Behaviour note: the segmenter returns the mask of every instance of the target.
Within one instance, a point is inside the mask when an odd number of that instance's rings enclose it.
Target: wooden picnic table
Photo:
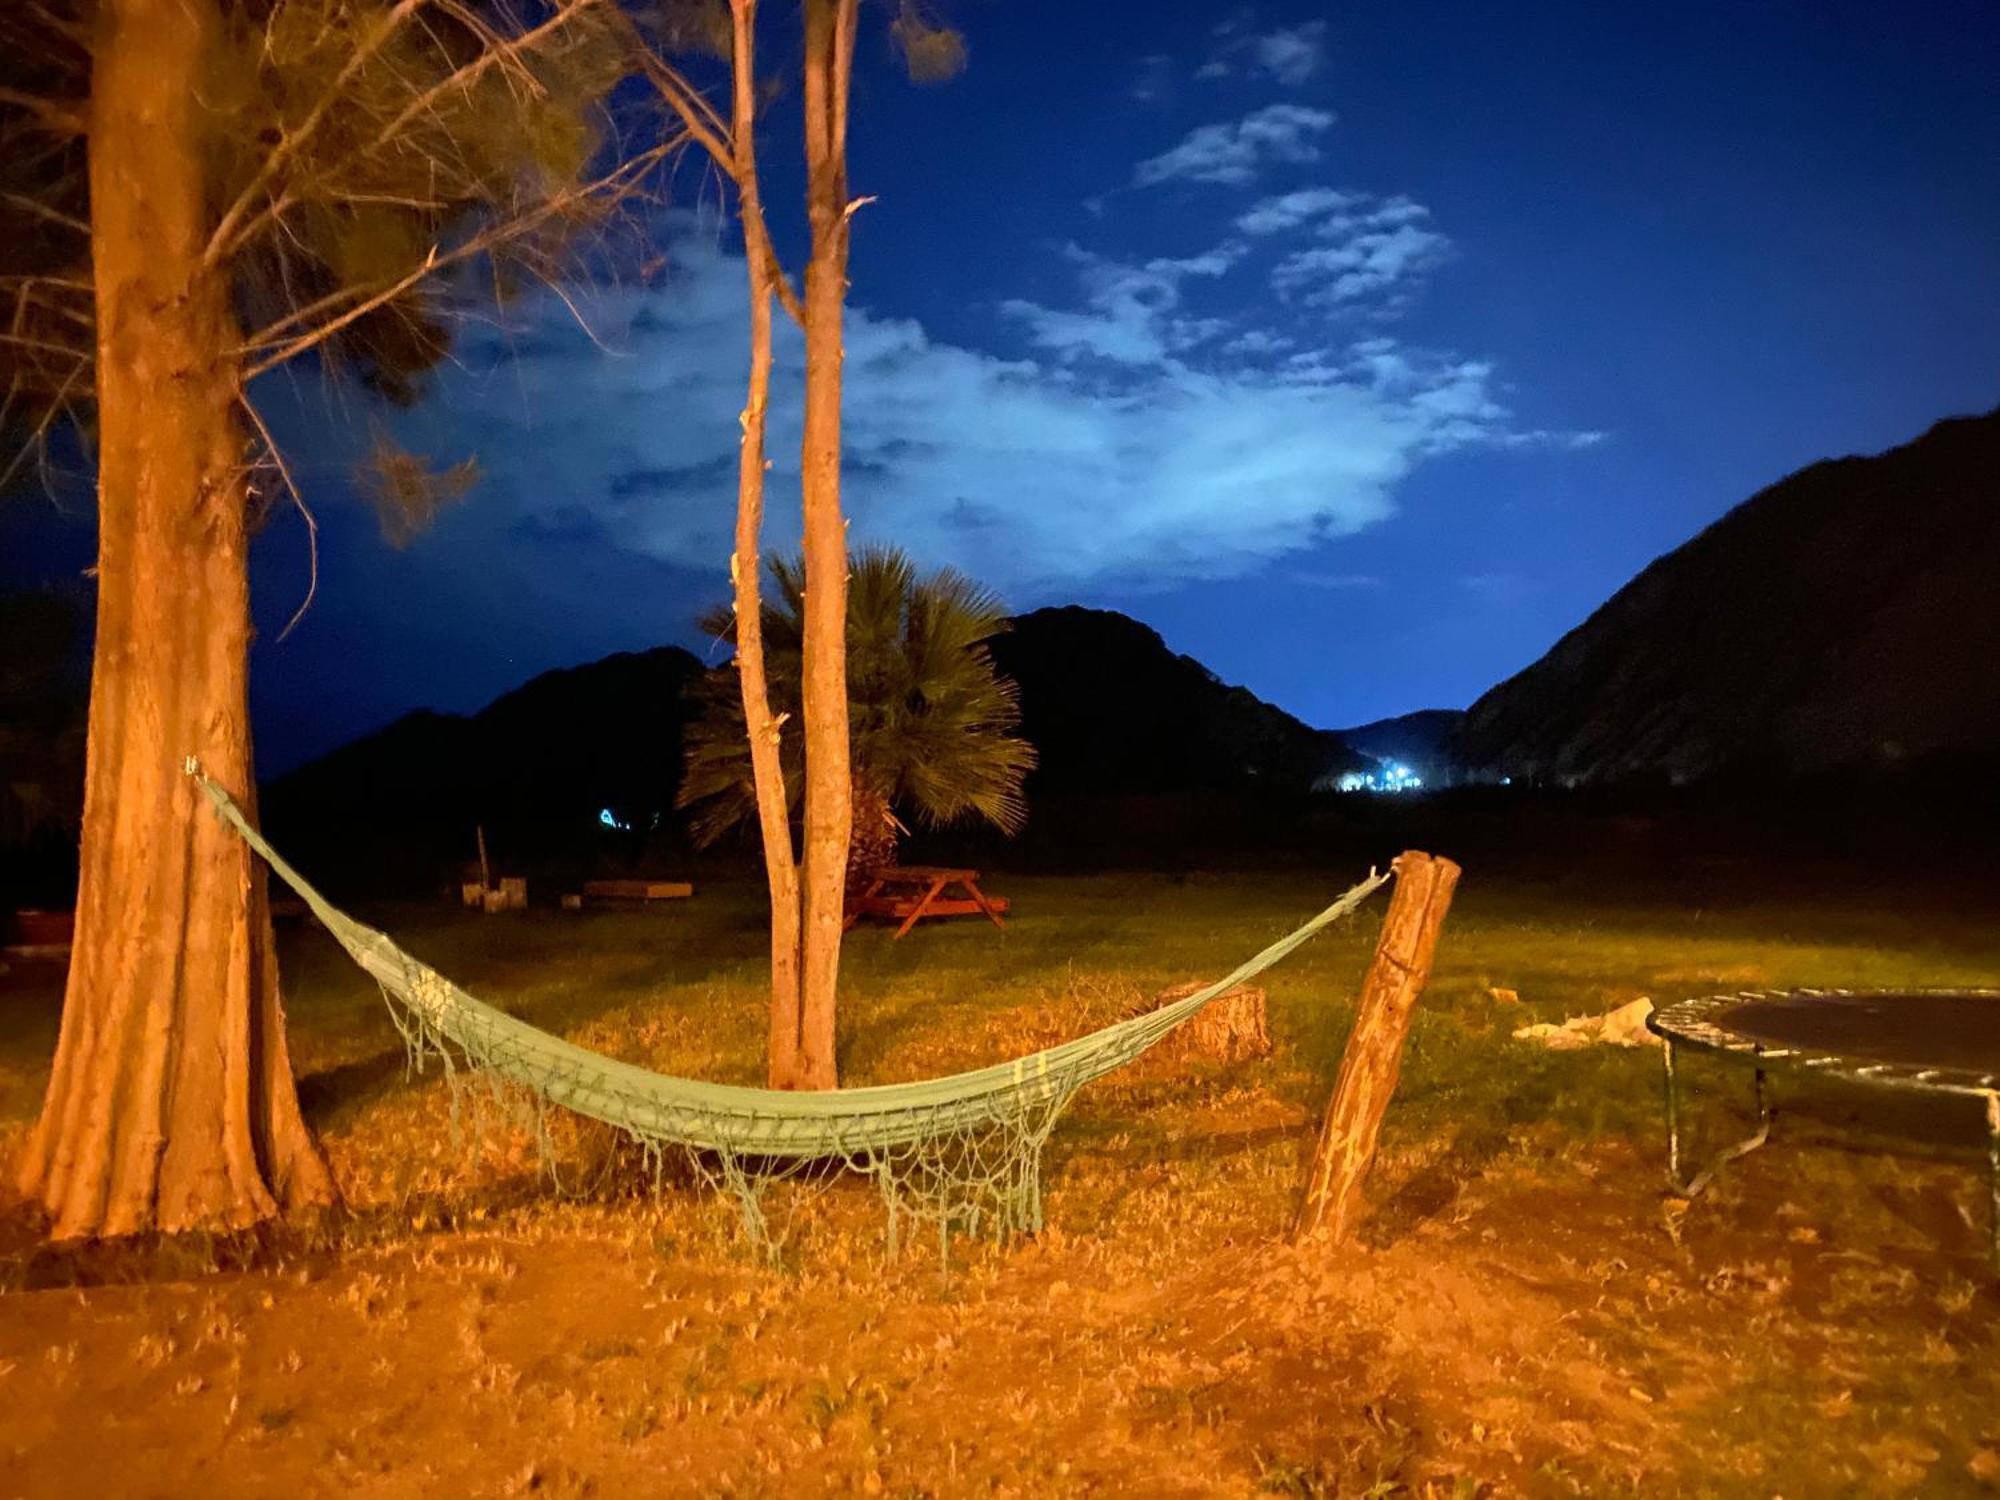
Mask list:
[[[1007,898],[985,895],[979,888],[979,870],[926,866],[889,867],[877,872],[859,894],[850,900],[844,925],[850,928],[865,915],[902,921],[894,937],[900,940],[921,918],[981,914],[1004,929],[1002,914],[1009,908]]]

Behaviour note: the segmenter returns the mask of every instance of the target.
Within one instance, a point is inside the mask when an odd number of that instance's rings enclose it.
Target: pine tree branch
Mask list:
[[[684,146],[677,138],[629,158],[599,180],[546,199],[531,209],[493,225],[448,250],[431,249],[421,263],[330,319],[288,338],[277,336],[281,329],[298,324],[297,315],[282,318],[253,335],[236,352],[246,357],[263,355],[245,369],[243,378],[246,383],[319,345],[368,314],[392,302],[426,278],[527,235],[551,219],[586,204],[621,199],[633,192],[651,168]],[[341,293],[311,306],[338,302]]]
[[[29,275],[16,277],[0,277],[0,288],[12,288],[14,295],[13,331],[18,334],[23,327],[28,308],[33,305],[56,317],[86,329],[95,329],[94,307],[66,305],[60,300],[38,292],[38,287],[46,286],[69,292],[90,302],[92,290],[89,284],[49,277]]]
[[[391,302],[437,270],[484,248],[477,237],[447,258],[440,257],[435,245],[417,267],[337,316],[289,340],[271,344],[255,340],[240,347],[238,352],[247,355],[272,350],[267,357],[246,368],[242,377],[246,383],[320,344],[375,310]]]
[[[31,454],[45,452],[47,435],[59,417],[71,412],[70,394],[80,378],[91,369],[91,357],[70,351],[73,363],[66,377],[55,393],[43,406],[39,417],[26,434],[13,456],[0,471],[0,492],[10,483]],[[0,412],[12,406],[13,392],[10,388],[7,404],[0,406]]]
[[[44,340],[17,334],[0,332],[0,344],[44,354],[51,354],[67,359],[78,358],[78,352],[75,348]]]
[[[87,116],[82,106],[67,104],[54,99],[0,86],[0,105],[8,105],[28,112],[44,125],[66,135],[83,135],[87,133]]]
[[[245,391],[239,390],[237,400],[258,433],[267,460],[278,474],[284,489],[307,527],[309,547],[309,580],[305,597],[276,638],[281,643],[304,617],[316,596],[319,577],[319,535],[316,517],[306,503],[279,448],[264,419]]]
[[[500,38],[481,23],[477,28],[490,39],[479,54],[414,96],[367,140],[326,164],[322,175],[329,175],[395,141],[411,121],[448,94],[472,84],[492,68],[535,49],[555,33],[570,25],[579,14],[600,4],[602,0],[572,0],[549,19],[511,38]],[[246,244],[297,201],[289,192],[278,192],[260,209],[243,217],[212,261]],[[270,185],[267,171],[261,184],[253,183],[251,194]],[[451,13],[476,24],[462,14],[462,7],[447,5]],[[413,8],[427,0],[404,0],[404,8]],[[346,70],[329,93],[341,88]]]
[[[732,130],[704,96],[641,42],[638,47],[643,71],[688,131],[736,187],[744,219],[762,218],[754,181],[754,105],[746,112],[742,98],[737,101],[737,119]],[[746,242],[755,243],[748,253],[761,254],[776,298],[795,325],[804,326],[803,305],[771,246],[769,234],[746,224]]]
[[[28,195],[11,192],[0,193],[0,199],[29,215],[61,226],[87,236],[91,231],[88,223],[71,215],[65,214]]]
[[[404,21],[429,0],[399,0],[359,44],[296,130],[284,135],[265,158],[257,173],[224,213],[204,250],[203,265],[214,268],[236,245],[240,228],[261,197],[291,160],[315,134],[354,77],[385,46]]]
[[[693,138],[701,144],[722,171],[733,178],[736,170],[735,144],[729,126],[702,94],[655,54],[644,42],[635,45],[641,68]]]

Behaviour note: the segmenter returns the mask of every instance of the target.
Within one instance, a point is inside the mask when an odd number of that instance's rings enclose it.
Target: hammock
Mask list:
[[[307,905],[352,958],[378,982],[416,1067],[435,1054],[456,1083],[457,1066],[468,1065],[495,1081],[617,1129],[639,1144],[657,1172],[668,1150],[683,1154],[700,1174],[735,1193],[752,1240],[770,1246],[761,1197],[766,1183],[826,1164],[841,1164],[875,1179],[887,1208],[892,1252],[904,1217],[929,1221],[944,1238],[953,1227],[999,1235],[1041,1228],[1040,1161],[1043,1147],[1063,1110],[1084,1085],[1133,1061],[1220,996],[1282,960],[1330,924],[1358,908],[1390,876],[1372,873],[1330,906],[1211,985],[1168,1005],[1016,1060],[937,1079],[821,1092],[791,1092],[720,1084],[656,1073],[577,1046],[482,1002],[326,899],[273,850],[230,796],[190,759],[187,768],[217,812]]]

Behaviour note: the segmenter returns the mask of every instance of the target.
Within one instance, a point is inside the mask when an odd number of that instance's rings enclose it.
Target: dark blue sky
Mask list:
[[[1534,658],[1637,570],[1758,488],[1815,457],[1890,447],[1941,417],[2000,404],[2000,8],[1978,0],[1926,4],[1371,4],[1222,8],[997,0],[955,8],[972,48],[968,73],[935,89],[900,81],[874,15],[855,92],[851,181],[859,194],[849,351],[850,497],[857,537],[886,537],[994,582],[1017,607],[1075,601],[1126,609],[1230,679],[1325,727],[1467,700]],[[259,544],[256,697],[266,767],[283,766],[419,704],[470,709],[535,671],[661,640],[697,645],[690,622],[723,588],[741,371],[741,269],[702,172],[689,167],[660,226],[665,272],[579,297],[590,337],[551,298],[472,331],[422,409],[385,420],[401,440],[444,461],[476,452],[487,478],[473,497],[403,553],[384,547],[344,475],[372,415],[356,397],[329,423],[314,383],[262,393],[299,460],[323,527],[320,594],[283,643],[271,639],[301,596],[303,531],[282,518]],[[5,582],[71,572],[88,560],[88,526],[27,501],[0,515]],[[796,200],[796,132],[782,111],[763,141],[773,201]],[[775,506],[785,509],[794,418],[779,412]]]

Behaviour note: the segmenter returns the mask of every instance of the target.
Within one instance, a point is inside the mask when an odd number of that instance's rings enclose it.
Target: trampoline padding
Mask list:
[[[1979,993],[1879,992],[1795,994],[1753,998],[1709,1016],[1713,1026],[1764,1046],[1837,1055],[1855,1062],[2000,1075],[2000,996]]]

